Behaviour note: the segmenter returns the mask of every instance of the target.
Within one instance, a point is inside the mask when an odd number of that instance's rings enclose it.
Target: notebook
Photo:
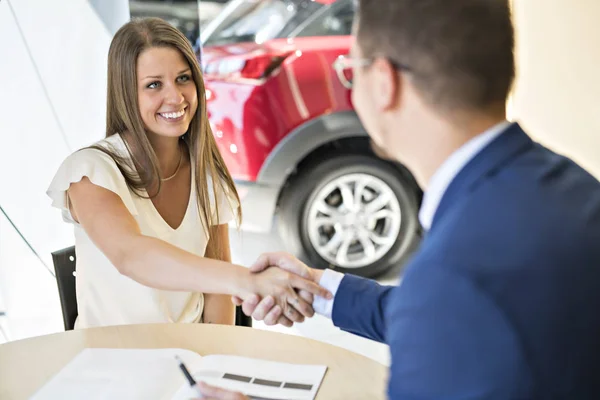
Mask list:
[[[201,356],[193,351],[175,348],[165,349],[128,349],[88,348],[83,350],[76,356],[40,389],[34,395],[31,399],[36,400],[104,399],[183,400],[198,398],[197,392],[191,389],[180,369],[175,356],[179,356],[197,381],[203,381],[209,384],[241,392],[256,400],[314,400],[324,377],[327,367],[323,365],[310,365],[283,363],[244,357],[225,355],[215,355]]]

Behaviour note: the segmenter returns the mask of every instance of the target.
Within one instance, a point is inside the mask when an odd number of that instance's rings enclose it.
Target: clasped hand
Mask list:
[[[278,253],[264,253],[250,268],[251,272],[257,274],[258,282],[255,294],[242,299],[234,296],[231,300],[237,305],[241,305],[244,313],[260,321],[264,321],[266,325],[274,325],[278,323],[290,327],[296,322],[303,322],[305,317],[312,317],[314,313],[312,303],[315,295],[329,299],[333,298],[331,293],[317,284],[321,279],[322,271],[310,268],[293,256],[287,253],[280,252]]]
[[[311,317],[314,313],[312,306],[314,295],[332,299],[331,293],[318,285],[322,275],[322,271],[311,269],[294,257],[286,253],[266,253],[261,256],[249,270],[255,274],[255,294],[248,296],[243,300],[235,295],[231,300],[237,305],[241,305],[245,314],[259,320],[264,320],[267,325],[282,324],[286,326],[292,326],[294,322],[302,322],[305,317]],[[204,383],[198,383],[198,389],[202,394],[204,399],[213,400],[250,400],[244,394],[217,387],[211,386]]]

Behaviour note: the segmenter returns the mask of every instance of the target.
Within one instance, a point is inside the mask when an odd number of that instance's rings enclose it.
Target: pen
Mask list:
[[[195,389],[200,397],[200,398],[204,398],[198,387],[195,380],[192,376],[189,371],[184,364],[180,357],[176,355],[175,357],[179,364],[179,367],[185,376],[188,381],[189,385],[194,389]]]
[[[185,376],[189,383],[191,387],[195,389],[200,397],[200,399],[204,398],[197,385],[197,383],[188,370],[179,356],[176,355],[175,357],[179,364],[179,367]],[[268,398],[270,399],[260,397],[250,396],[249,397],[250,400],[278,400],[280,399]]]

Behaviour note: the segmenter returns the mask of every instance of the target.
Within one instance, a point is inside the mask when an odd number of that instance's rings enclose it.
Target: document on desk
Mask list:
[[[314,400],[328,367],[321,365],[310,365],[283,363],[251,358],[226,355],[215,355],[201,356],[193,351],[182,349],[123,349],[89,348],[83,350],[39,390],[31,399],[36,400],[104,399],[185,400],[197,398],[197,393],[190,388],[175,358],[176,354],[184,362],[196,381],[203,381],[209,384],[241,392],[256,400]]]

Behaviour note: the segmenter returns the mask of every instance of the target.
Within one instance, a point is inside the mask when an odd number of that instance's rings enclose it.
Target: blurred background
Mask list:
[[[51,253],[73,245],[72,227],[62,222],[59,212],[52,208],[44,191],[65,156],[104,137],[107,46],[117,29],[131,18],[155,16],[165,19],[183,32],[192,45],[204,71],[208,113],[213,133],[241,195],[245,221],[240,228],[231,226],[233,261],[249,266],[264,251],[286,250],[295,254],[310,265],[375,278],[386,284],[399,284],[403,265],[418,246],[421,234],[417,218],[422,192],[406,167],[379,159],[370,149],[367,135],[355,114],[348,91],[338,77],[349,73],[332,67],[338,56],[348,53],[354,11],[351,0],[73,0],[54,2],[39,0],[0,0],[0,134],[0,343],[64,330]],[[599,177],[600,79],[597,73],[600,53],[596,45],[599,35],[600,1],[514,0],[513,7],[517,36],[518,78],[507,110],[511,119],[519,120],[538,140],[571,157]],[[323,318],[315,318],[291,329],[254,326],[315,338],[361,353],[387,364],[387,347],[340,331]]]

